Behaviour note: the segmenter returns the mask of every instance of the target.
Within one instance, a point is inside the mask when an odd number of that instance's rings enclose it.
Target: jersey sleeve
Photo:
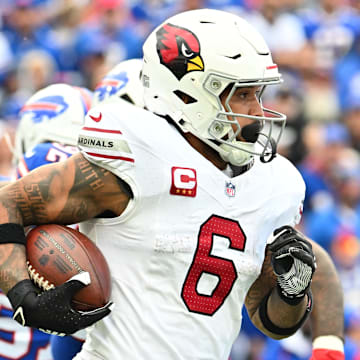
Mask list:
[[[78,146],[83,156],[89,161],[113,173],[131,185],[133,182],[133,177],[132,175],[135,164],[135,157],[131,148],[131,133],[125,131],[127,127],[122,126],[122,119],[112,106],[101,105],[90,110],[85,119],[84,126],[79,134],[78,141]]]

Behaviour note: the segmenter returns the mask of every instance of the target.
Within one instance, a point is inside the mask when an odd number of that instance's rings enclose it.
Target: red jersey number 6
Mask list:
[[[234,264],[232,260],[216,256],[210,254],[213,246],[214,239],[214,235],[227,238],[230,244],[228,248],[244,252],[245,247],[246,237],[238,222],[234,220],[212,215],[206,222],[201,225],[198,237],[198,242],[192,263],[183,284],[181,296],[189,311],[211,316],[220,308],[229,294],[237,277],[237,272]],[[197,290],[197,285],[203,273],[211,274],[217,276],[219,280],[216,286],[210,295],[200,294]]]

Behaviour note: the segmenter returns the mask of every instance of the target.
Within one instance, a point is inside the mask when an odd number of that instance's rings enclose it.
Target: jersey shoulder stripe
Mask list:
[[[101,158],[108,159],[113,159],[126,161],[131,162],[135,162],[135,160],[131,158],[127,158],[122,156],[110,155],[103,154],[97,153],[93,153],[85,151],[88,155]]]
[[[107,133],[117,134],[121,134],[123,133],[119,130],[105,129],[99,128],[87,127],[83,127],[83,129],[81,130],[88,131],[100,132]]]
[[[121,110],[120,106],[117,107],[116,112],[114,112],[112,107],[102,105],[90,110],[86,117],[84,126],[79,134],[78,141],[78,146],[80,150],[87,158],[100,165],[103,165],[102,161],[106,162],[110,160],[122,161],[130,164],[135,162],[135,157],[130,147],[128,139],[120,128],[123,125],[121,119],[118,115]],[[91,114],[95,114],[102,119],[100,121],[95,123]],[[118,162],[116,166],[119,166]]]

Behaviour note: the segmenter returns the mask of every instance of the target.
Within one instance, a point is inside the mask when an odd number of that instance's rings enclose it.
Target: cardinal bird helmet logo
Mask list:
[[[187,29],[167,23],[156,32],[157,42],[157,50],[161,64],[165,65],[176,77],[179,80],[186,74],[192,71],[204,71],[204,66],[203,61],[200,55],[200,44],[198,39],[194,33]]]

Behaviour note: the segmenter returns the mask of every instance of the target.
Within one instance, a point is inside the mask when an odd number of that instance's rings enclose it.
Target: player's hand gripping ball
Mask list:
[[[31,230],[27,237],[27,255],[28,269],[32,280],[26,279],[19,282],[8,291],[7,295],[14,310],[14,319],[22,325],[37,328],[45,332],[57,335],[65,335],[72,334],[93,324],[109,314],[111,303],[109,302],[111,287],[109,268],[103,255],[93,242],[84,235],[73,229],[57,225],[42,225]]]
[[[111,283],[109,267],[103,255],[97,246],[90,239],[80,232],[68,227],[59,225],[42,225],[31,230],[27,236],[27,246],[26,246],[28,270],[31,278],[36,285],[43,290],[48,290],[64,283],[74,276],[83,272],[89,272],[91,283],[76,293],[72,300],[72,307],[77,310],[88,311],[105,306],[110,301],[111,287]]]

